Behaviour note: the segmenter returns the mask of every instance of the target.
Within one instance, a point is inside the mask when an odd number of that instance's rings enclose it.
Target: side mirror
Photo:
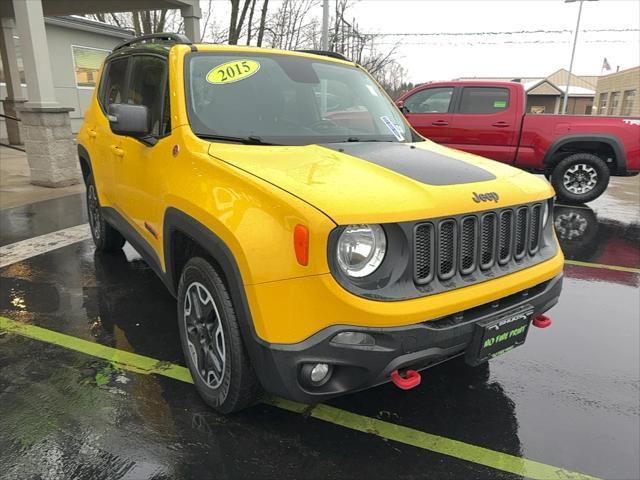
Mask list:
[[[403,114],[405,115],[410,112],[409,111],[407,107],[405,106],[404,101],[400,100],[395,101],[396,105]]]
[[[138,138],[148,137],[151,132],[150,115],[147,107],[143,105],[119,104],[110,104],[108,118],[111,130],[116,134]]]

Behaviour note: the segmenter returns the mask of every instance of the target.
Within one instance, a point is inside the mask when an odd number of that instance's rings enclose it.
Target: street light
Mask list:
[[[574,33],[574,37],[571,57],[568,75],[567,83],[565,87],[563,107],[562,110],[562,115],[566,114],[566,112],[568,101],[568,94],[570,86],[572,71],[573,64],[579,29],[580,23],[583,4],[584,0],[563,0],[567,3],[573,3],[577,1],[580,3],[579,8],[576,28]],[[596,0],[586,0],[589,1],[598,1]]]

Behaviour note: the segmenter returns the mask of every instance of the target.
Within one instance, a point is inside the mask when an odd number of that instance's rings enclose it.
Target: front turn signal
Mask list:
[[[294,229],[294,247],[297,261],[300,265],[304,266],[308,266],[309,254],[309,232],[307,228],[303,225],[297,224]]]

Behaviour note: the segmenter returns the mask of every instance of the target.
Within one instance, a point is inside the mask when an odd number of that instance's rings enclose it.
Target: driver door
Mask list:
[[[164,173],[172,150],[168,84],[168,65],[163,57],[152,55],[137,55],[131,58],[131,70],[126,100],[128,104],[147,106],[151,121],[151,135],[147,141],[125,136],[121,137],[121,155],[118,159],[117,192],[119,203],[130,224],[134,225],[138,233],[159,252],[161,243],[162,219],[161,193],[164,189]]]

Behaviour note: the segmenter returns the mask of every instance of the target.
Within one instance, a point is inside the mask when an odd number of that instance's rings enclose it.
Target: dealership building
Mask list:
[[[640,93],[640,66],[639,66],[600,77],[597,87],[594,105],[598,107],[593,109],[593,115],[600,115],[640,116],[640,98],[638,98]]]

